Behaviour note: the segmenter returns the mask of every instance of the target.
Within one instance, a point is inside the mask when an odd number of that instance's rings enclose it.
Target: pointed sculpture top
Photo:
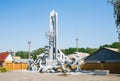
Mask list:
[[[51,16],[53,16],[57,15],[57,12],[53,9],[50,13]]]

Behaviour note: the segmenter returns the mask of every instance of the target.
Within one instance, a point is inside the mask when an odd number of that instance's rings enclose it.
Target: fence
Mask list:
[[[6,63],[5,68],[8,70],[27,70],[28,64],[26,63]]]
[[[100,69],[105,70],[110,70],[110,73],[116,73],[120,74],[120,62],[112,62],[108,63],[102,63],[104,64],[98,63],[87,63],[81,66],[81,69],[84,70],[102,70]],[[8,70],[27,70],[28,64],[26,63],[6,63],[4,67]]]
[[[103,64],[99,63],[87,63],[81,66],[81,69],[84,70],[102,70],[100,69],[105,70],[110,70],[110,73],[116,73],[120,74],[120,62],[112,62],[108,63],[101,63]]]

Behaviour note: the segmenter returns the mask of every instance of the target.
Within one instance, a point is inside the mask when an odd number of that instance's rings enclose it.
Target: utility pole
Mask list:
[[[78,53],[78,40],[80,39],[76,38],[76,50]]]
[[[30,49],[31,43],[32,42],[28,41],[29,49],[28,51],[29,55],[29,59],[30,57]]]
[[[78,33],[78,27],[76,27],[76,40],[75,38],[76,42],[76,50],[78,53],[78,40],[79,42]]]

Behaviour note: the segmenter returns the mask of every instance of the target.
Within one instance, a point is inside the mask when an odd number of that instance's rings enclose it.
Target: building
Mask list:
[[[19,56],[15,56],[12,58],[14,58],[13,62],[16,63],[28,63],[28,59],[23,59]]]
[[[11,56],[10,52],[3,52],[1,53],[0,54],[0,66],[2,67],[6,65],[6,63],[12,63],[13,61],[12,54]]]
[[[87,63],[88,62],[93,63],[106,62],[120,62],[120,54],[119,49],[111,48],[103,48],[99,50],[89,56],[85,59]]]
[[[103,48],[101,49],[100,49],[86,58],[85,60],[86,64],[82,67],[82,69],[87,70],[96,70],[100,69],[105,70],[110,70],[111,73],[120,73],[120,54],[119,49],[111,48]]]
[[[68,58],[73,58],[74,56],[78,57],[82,60],[83,60],[89,56],[91,54],[80,52],[76,52],[73,54],[68,55]]]
[[[0,54],[0,67],[4,67],[8,70],[27,70],[28,65],[27,62],[28,64],[28,59],[20,59],[20,57],[12,57],[11,53],[9,52],[3,52],[1,53]]]

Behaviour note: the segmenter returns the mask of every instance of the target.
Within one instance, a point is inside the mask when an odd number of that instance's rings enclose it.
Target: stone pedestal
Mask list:
[[[109,70],[96,70],[93,72],[97,75],[108,75],[110,73]]]

